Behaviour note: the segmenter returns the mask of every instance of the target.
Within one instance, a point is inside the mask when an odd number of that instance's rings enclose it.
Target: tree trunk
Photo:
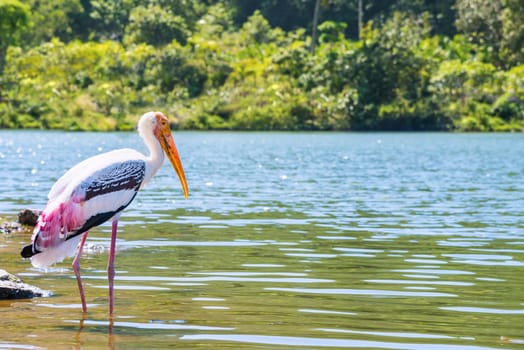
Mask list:
[[[361,39],[363,23],[363,0],[358,0],[358,40],[360,40]]]
[[[315,4],[313,20],[312,29],[312,40],[310,50],[313,54],[315,53],[318,34],[317,30],[319,13],[320,9],[320,0],[316,0]]]

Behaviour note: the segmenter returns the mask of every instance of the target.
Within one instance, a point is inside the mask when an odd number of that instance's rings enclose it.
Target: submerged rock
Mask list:
[[[50,296],[51,292],[43,290],[39,288],[25,283],[20,279],[4,270],[0,269],[0,299],[24,299],[36,297],[43,297]]]
[[[23,209],[25,210],[20,211],[18,215],[18,222],[23,225],[31,226],[35,226],[38,218],[41,212],[42,211],[31,209]]]

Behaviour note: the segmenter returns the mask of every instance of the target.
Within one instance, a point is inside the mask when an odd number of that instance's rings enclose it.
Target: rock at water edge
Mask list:
[[[50,296],[51,292],[43,290],[39,288],[25,283],[20,279],[4,270],[0,269],[0,299],[24,299],[36,297],[43,297]]]

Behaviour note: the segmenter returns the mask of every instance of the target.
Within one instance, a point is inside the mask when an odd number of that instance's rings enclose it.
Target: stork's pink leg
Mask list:
[[[82,236],[78,248],[76,255],[73,261],[72,265],[76,278],[81,299],[83,312],[86,313],[87,311],[87,307],[85,299],[84,291],[82,282],[80,274],[80,257],[82,253],[85,242],[88,234],[87,230]]]
[[[117,227],[118,223],[118,219],[113,219],[112,224],[112,232],[108,262],[107,271],[108,275],[109,293],[109,314],[111,315],[113,314],[114,296],[114,278],[115,274],[114,263],[116,243]]]

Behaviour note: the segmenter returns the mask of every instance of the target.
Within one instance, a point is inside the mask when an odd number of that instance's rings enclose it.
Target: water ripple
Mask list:
[[[5,342],[0,341],[0,349],[7,349],[5,350],[12,349],[20,349],[35,350],[44,349],[46,348],[31,345],[21,344],[17,343]]]
[[[401,343],[361,340],[326,338],[299,337],[287,336],[273,336],[250,334],[195,334],[193,335],[184,335],[179,339],[188,341],[205,340],[224,341],[246,343],[251,343],[269,345],[311,347],[311,346],[322,347],[360,348],[390,349],[421,350],[421,344],[413,343]],[[434,344],[430,344],[426,343],[422,347],[428,350],[492,350],[496,348],[487,347],[462,345]]]
[[[455,339],[454,337],[442,335],[428,334],[415,333],[399,332],[391,332],[369,331],[348,330],[344,329],[331,329],[319,328],[318,330],[328,332],[336,333],[359,334],[378,336],[385,337],[413,338],[428,339]]]
[[[235,329],[230,327],[222,327],[206,326],[198,325],[182,324],[178,324],[159,322],[140,323],[138,322],[122,322],[118,321],[111,323],[113,327],[118,328],[132,328],[152,330],[180,330],[203,331],[229,331]],[[110,326],[110,321],[84,320],[83,325],[104,326]],[[74,323],[78,323],[78,320],[66,320],[63,322]]]
[[[351,312],[335,311],[331,310],[315,309],[299,309],[298,311],[300,312],[318,314],[323,314],[342,315],[357,315],[357,313]]]
[[[351,289],[335,288],[331,289],[297,288],[284,288],[268,287],[264,290],[298,293],[315,294],[319,294],[350,295],[362,295],[378,297],[457,297],[457,294],[434,292],[413,292],[401,291],[387,290],[365,289]]]
[[[524,315],[524,309],[511,310],[505,309],[488,308],[474,307],[467,307],[453,306],[448,307],[441,307],[440,309],[444,310],[453,311],[473,313],[481,313],[494,314],[515,315]]]
[[[171,277],[149,276],[127,276],[117,275],[114,281],[122,281],[145,282],[149,281],[160,282],[172,282],[176,283],[185,282],[214,282],[218,281],[227,282],[254,282],[265,283],[267,282],[276,283],[331,283],[335,280],[314,278],[306,278],[290,277],[286,278],[254,277],[238,277],[221,275],[200,277]],[[123,286],[119,287],[115,285],[115,288],[136,288],[136,290],[160,290],[164,288],[158,287],[136,286],[137,287],[129,286],[130,287]],[[88,275],[82,276],[84,279],[103,280],[108,278],[105,276],[101,276]]]
[[[385,279],[367,279],[369,280],[364,280],[365,282],[383,284],[388,284],[401,285],[406,284],[429,285],[436,285],[457,286],[471,286],[475,284],[469,282],[451,281],[437,281],[407,280]]]

